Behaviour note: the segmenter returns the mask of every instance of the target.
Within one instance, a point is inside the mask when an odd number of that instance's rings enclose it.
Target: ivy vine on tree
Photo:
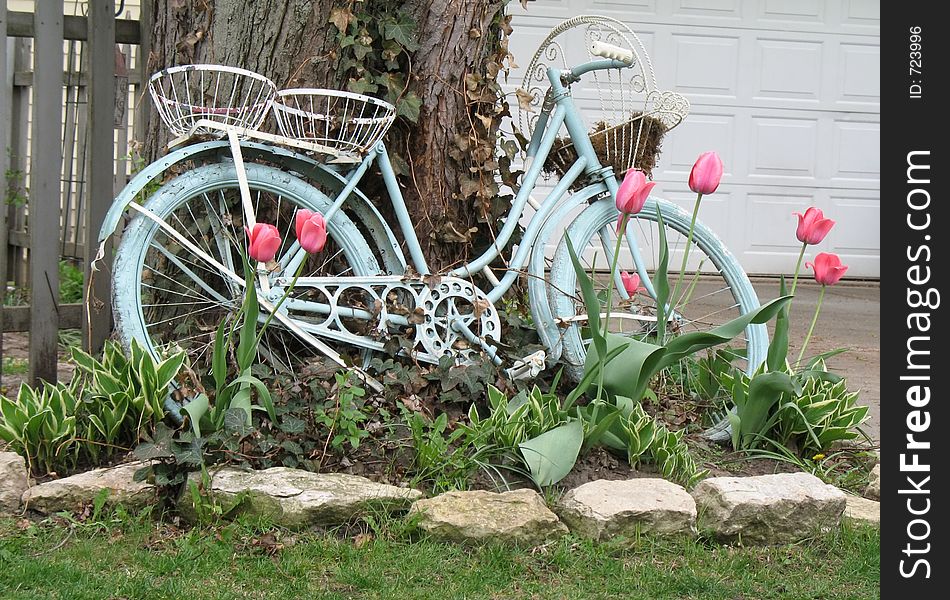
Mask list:
[[[481,38],[487,50],[483,68],[460,73],[455,89],[465,104],[464,123],[444,124],[455,132],[444,153],[458,174],[455,189],[451,189],[448,200],[459,204],[448,213],[475,215],[475,222],[488,225],[484,228],[445,219],[429,233],[429,238],[436,244],[463,244],[469,249],[483,247],[494,240],[495,225],[510,207],[511,195],[500,195],[499,179],[510,185],[515,179],[509,167],[518,147],[512,142],[501,143],[500,128],[504,118],[510,117],[509,106],[499,82],[499,75],[506,75],[515,62],[508,48],[511,18],[503,9],[505,2],[485,3],[482,9],[491,20],[486,31],[473,27],[466,33],[471,40]],[[396,136],[410,139],[424,103],[416,91],[418,74],[413,70],[412,56],[420,48],[417,23],[403,3],[393,0],[351,1],[331,9],[329,20],[335,30],[337,46],[329,56],[339,70],[338,75],[348,91],[378,97],[392,103],[397,110]],[[406,176],[412,174],[415,157],[401,151],[403,145],[390,144],[389,149],[397,175]]]
[[[337,50],[331,51],[331,58],[336,60],[348,90],[354,93],[370,95],[386,100],[397,108],[397,115],[413,123],[418,121],[421,102],[419,96],[408,89],[411,76],[410,56],[419,46],[416,38],[417,26],[411,16],[398,2],[364,2],[355,0],[331,9],[329,21],[336,29]]]

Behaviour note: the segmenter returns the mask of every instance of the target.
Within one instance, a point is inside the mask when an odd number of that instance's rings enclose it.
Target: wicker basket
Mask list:
[[[635,112],[629,120],[619,125],[610,126],[605,122],[598,122],[591,131],[590,138],[601,165],[612,167],[616,176],[621,179],[627,170],[634,167],[644,172],[648,177],[652,176],[652,169],[656,166],[661,147],[662,139],[667,130],[663,122],[658,119]],[[577,152],[570,138],[557,138],[542,169],[547,173],[562,177],[577,159]]]
[[[396,112],[395,107],[387,102],[371,97],[343,91],[307,88],[279,90],[272,108],[281,135],[353,155],[362,155],[369,151],[385,134],[394,121]]]
[[[148,88],[161,119],[174,135],[183,136],[191,134],[202,135],[223,136],[223,130],[195,125],[200,120],[209,120],[218,124],[256,131],[263,123],[277,92],[276,85],[269,79],[253,72],[234,67],[200,64],[171,67],[155,73],[149,80]]]

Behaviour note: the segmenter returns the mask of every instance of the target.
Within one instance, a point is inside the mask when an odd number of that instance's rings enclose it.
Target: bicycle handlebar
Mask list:
[[[617,69],[625,68],[631,66],[626,63],[621,61],[610,59],[601,59],[584,63],[569,70],[556,71],[566,77],[563,83],[569,84],[580,80],[582,76],[590,72],[598,70]]]
[[[560,72],[568,76],[568,80],[578,81],[582,75],[597,70],[630,68],[634,62],[634,53],[630,50],[615,45],[602,42],[594,41],[589,48],[592,55],[604,60],[593,60],[575,67],[567,71]]]
[[[622,62],[628,65],[632,64],[634,59],[634,55],[632,51],[622,47],[599,41],[593,41],[590,48],[591,55]]]

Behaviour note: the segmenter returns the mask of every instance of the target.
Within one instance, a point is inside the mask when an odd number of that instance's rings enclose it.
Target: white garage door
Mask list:
[[[679,91],[691,101],[690,116],[664,139],[659,166],[654,172],[658,193],[690,209],[695,197],[685,184],[694,159],[704,150],[718,150],[727,170],[718,192],[704,200],[700,218],[712,227],[751,274],[791,273],[800,248],[794,234],[797,220],[792,214],[814,204],[839,223],[816,251],[837,252],[850,267],[849,276],[878,277],[880,273],[879,160],[880,151],[879,2],[866,0],[539,0],[530,2],[526,11],[515,1],[511,47],[517,62],[524,68],[548,32],[562,20],[581,14],[605,15],[624,21],[640,38],[653,62],[659,88]],[[516,71],[509,80],[513,90],[524,74]]]

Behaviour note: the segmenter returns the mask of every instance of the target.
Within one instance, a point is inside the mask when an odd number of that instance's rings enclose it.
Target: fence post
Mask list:
[[[87,14],[90,70],[88,93],[89,107],[88,196],[84,227],[86,244],[84,267],[86,290],[84,311],[83,344],[88,352],[97,354],[111,331],[110,290],[108,277],[102,274],[97,278],[91,268],[92,260],[96,257],[98,246],[97,241],[99,229],[112,201],[115,163],[113,135],[115,104],[115,0],[89,0]],[[108,251],[105,258],[110,259]]]
[[[26,195],[28,184],[24,176],[28,173],[28,143],[29,133],[30,91],[26,86],[16,86],[15,73],[31,70],[32,39],[24,38],[15,38],[13,44],[11,83],[12,88],[10,128],[10,171],[11,178],[7,180],[9,194]],[[28,257],[23,239],[15,240],[8,237],[7,253],[8,277],[13,280],[17,287],[28,287],[29,281]],[[26,232],[26,198],[17,198],[23,201],[7,205],[7,232]]]
[[[7,8],[4,1],[0,6],[0,170],[3,174],[3,179],[0,183],[0,367],[2,367],[3,347],[3,308],[8,280],[7,275],[7,182],[6,177],[9,167],[9,154],[10,146],[9,142],[11,111],[12,87],[12,73],[8,75],[7,52],[8,39],[6,35],[7,21]],[[0,369],[0,383],[2,383],[2,369]]]
[[[63,4],[59,2],[36,2],[34,11],[34,85],[32,119],[33,131],[30,161],[31,180],[29,206],[30,260],[31,264],[30,365],[29,381],[35,385],[41,380],[57,382],[59,257],[61,149],[63,70]]]

